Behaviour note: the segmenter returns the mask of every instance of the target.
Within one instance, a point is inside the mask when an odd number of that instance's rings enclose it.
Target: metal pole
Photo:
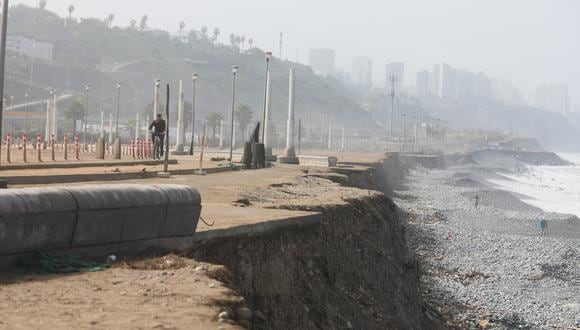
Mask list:
[[[86,138],[87,128],[87,119],[88,115],[89,99],[89,93],[90,85],[86,84],[88,85],[85,85],[85,109],[84,124],[83,141],[84,149],[86,152],[87,148],[87,142]]]
[[[26,133],[28,129],[28,97],[29,97],[28,93],[25,93],[25,115],[24,128],[24,132]]]
[[[266,52],[266,69],[265,78],[264,97],[263,112],[262,116],[261,131],[262,129],[261,135],[261,139],[262,143],[264,143],[266,124],[265,126],[266,116],[268,87],[269,65],[270,58],[273,54],[270,52]]]
[[[391,109],[390,120],[389,137],[389,141],[392,141],[393,131],[393,121],[394,117],[395,101],[395,85],[397,81],[397,77],[395,75],[391,75],[390,79],[391,85]]]
[[[116,140],[118,137],[118,125],[119,117],[120,103],[120,99],[121,83],[117,83],[117,89],[118,91],[116,115],[115,138]]]
[[[153,113],[153,118],[154,120],[157,118],[157,114],[159,110],[159,105],[160,85],[160,81],[158,78],[155,82],[154,96]]]
[[[3,120],[4,100],[4,77],[5,69],[6,47],[7,24],[9,5],[9,0],[3,0],[2,21],[1,25],[0,38],[0,142],[2,139],[2,124]],[[1,153],[2,143],[0,143],[0,164],[1,162]]]
[[[169,84],[167,84],[166,91],[166,123],[167,121],[165,136],[165,144],[164,165],[164,173],[168,172],[169,150],[169,127],[170,99],[170,88]]]
[[[189,155],[194,155],[194,149],[195,141],[194,143],[195,137],[195,114],[196,94],[196,83],[198,76],[198,74],[194,74],[192,75],[193,85],[192,108],[192,128],[191,143],[189,151]]]
[[[230,139],[230,148],[229,159],[230,163],[232,162],[233,158],[233,143],[234,131],[233,133],[234,126],[234,122],[235,100],[236,77],[238,67],[239,66],[232,66],[233,79],[232,92],[232,97],[231,118]]]

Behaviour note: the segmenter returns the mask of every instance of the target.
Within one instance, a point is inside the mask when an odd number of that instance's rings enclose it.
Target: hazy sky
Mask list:
[[[580,105],[580,0],[353,0],[221,0],[205,1],[185,0],[48,0],[47,9],[64,15],[70,3],[76,7],[75,17],[104,17],[110,13],[116,14],[115,24],[125,26],[133,18],[138,19],[147,13],[150,26],[176,32],[180,20],[187,22],[187,28],[199,29],[202,25],[221,28],[221,42],[227,42],[231,32],[253,38],[257,46],[279,53],[278,33],[285,32],[284,57],[307,63],[309,48],[336,48],[338,66],[350,72],[352,56],[367,56],[374,60],[374,80],[379,86],[384,84],[384,64],[393,61],[404,61],[407,69],[406,85],[414,85],[416,71],[431,68],[434,63],[446,62],[457,68],[465,68],[475,71],[481,70],[493,76],[510,80],[526,95],[538,85],[548,83],[569,83],[573,104]],[[11,0],[12,4],[21,3],[36,5],[38,0]]]

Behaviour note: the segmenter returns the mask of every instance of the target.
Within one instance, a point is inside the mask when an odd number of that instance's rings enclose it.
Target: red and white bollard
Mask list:
[[[55,149],[56,147],[54,134],[51,134],[51,160],[54,161],[55,161]]]
[[[40,133],[38,134],[37,135],[37,156],[38,162],[42,162],[41,149],[42,151],[42,141]]]
[[[75,137],[75,148],[76,160],[80,160],[80,155],[79,157],[80,150],[79,137],[77,134]]]
[[[7,162],[10,163],[11,163],[11,136],[9,133],[6,138],[7,152]]]
[[[25,134],[22,135],[23,145],[23,159],[24,163],[27,163],[27,135]]]
[[[64,142],[64,160],[67,161],[68,159],[68,134],[64,134],[64,138],[63,136]]]

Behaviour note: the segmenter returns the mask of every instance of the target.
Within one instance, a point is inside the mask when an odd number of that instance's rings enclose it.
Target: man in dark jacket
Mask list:
[[[164,150],[164,143],[166,128],[166,123],[161,114],[157,114],[157,118],[153,121],[149,127],[150,132],[152,129],[152,139],[155,143],[157,137],[158,139],[159,147],[159,157],[163,156]]]

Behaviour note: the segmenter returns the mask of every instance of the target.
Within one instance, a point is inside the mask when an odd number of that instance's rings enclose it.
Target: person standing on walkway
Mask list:
[[[481,200],[482,199],[478,196],[480,195],[476,195],[475,197],[474,206],[475,210],[478,210]]]

